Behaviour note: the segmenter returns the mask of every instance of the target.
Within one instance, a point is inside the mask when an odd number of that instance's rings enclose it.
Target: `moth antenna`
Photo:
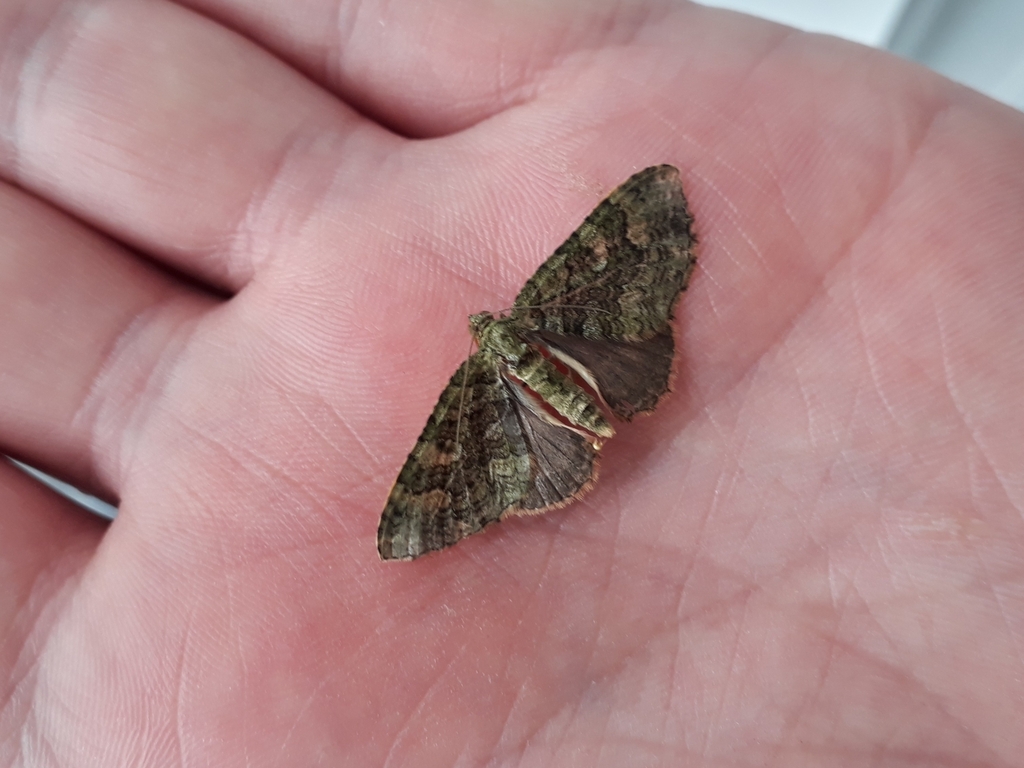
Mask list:
[[[463,379],[460,392],[459,409],[457,415],[457,420],[455,438],[455,448],[458,453],[456,461],[461,460],[461,446],[460,439],[461,423],[465,400],[465,395],[467,388],[469,368],[468,360],[472,351],[473,341],[471,337],[466,356],[467,362],[464,371]],[[451,477],[449,475],[449,483]]]

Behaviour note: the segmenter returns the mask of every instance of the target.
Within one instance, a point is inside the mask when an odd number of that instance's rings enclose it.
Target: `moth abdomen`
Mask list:
[[[528,351],[518,360],[507,366],[509,374],[519,381],[569,426],[581,428],[597,437],[608,438],[614,434],[613,428],[597,405],[593,396],[567,374],[559,370],[557,366],[534,346],[528,346]]]

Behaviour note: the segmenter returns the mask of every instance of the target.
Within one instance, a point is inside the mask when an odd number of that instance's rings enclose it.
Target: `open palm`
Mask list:
[[[1020,765],[1024,747],[1024,420],[1019,405],[1024,369],[1024,118],[922,70],[860,47],[675,2],[277,1],[10,0],[0,16],[0,449],[120,502],[119,519],[107,528],[6,465],[0,467],[0,564],[4,574],[0,764],[35,766],[337,766]],[[700,265],[677,310],[678,366],[674,389],[655,415],[624,427],[604,449],[601,482],[582,502],[541,517],[515,520],[414,563],[379,563],[374,536],[386,493],[443,385],[468,350],[467,314],[507,307],[523,282],[608,191],[642,166],[676,164],[698,223]]]

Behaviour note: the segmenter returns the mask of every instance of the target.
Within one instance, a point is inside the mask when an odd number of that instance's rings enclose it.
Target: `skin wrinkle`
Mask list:
[[[209,445],[218,448],[237,465],[239,469],[252,477],[252,484],[262,487],[271,485],[265,481],[268,476],[285,484],[299,497],[303,497],[308,500],[311,508],[304,510],[307,515],[314,510],[319,511],[323,517],[333,517],[332,509],[336,506],[338,499],[327,499],[322,501],[303,483],[294,477],[284,468],[271,463],[258,455],[254,451],[244,448],[242,444],[219,440],[202,430],[179,419],[178,424],[193,436],[203,440]],[[281,552],[282,542],[274,542],[275,552]],[[263,473],[256,471],[255,467],[261,467],[267,471]]]
[[[830,588],[830,596],[832,600],[833,618],[830,629],[830,634],[824,636],[828,643],[825,661],[820,670],[818,684],[813,692],[808,698],[824,705],[827,700],[823,693],[836,658],[837,648],[837,639],[841,631],[844,618],[849,608],[849,600],[845,597],[837,602],[835,592]],[[855,589],[850,579],[843,591],[847,594]],[[828,569],[831,574],[832,559],[830,556]],[[795,733],[797,723],[794,721],[792,729]],[[818,637],[822,637],[821,632]]]
[[[869,213],[861,227],[853,228],[864,233],[877,216],[878,212],[884,210],[889,202],[906,181],[920,151],[937,122],[950,108],[948,104],[944,104],[930,115],[920,139],[914,148],[895,184],[891,185],[877,206]],[[813,291],[808,294],[808,299],[791,314],[790,322],[779,331],[775,342],[766,347],[762,357],[766,357],[786,337],[798,318],[802,317],[815,302],[818,291]],[[845,248],[838,249],[832,264],[821,276],[819,286],[825,286],[835,269],[847,261],[843,256],[848,256],[853,244],[849,243]],[[724,394],[730,393],[734,387],[729,387]],[[860,323],[860,310],[858,306],[858,322]],[[866,343],[865,338],[865,349],[871,349]],[[856,280],[853,287],[856,294]],[[743,379],[742,375],[737,382]]]
[[[912,586],[917,595],[924,595],[929,592],[915,577],[913,569],[909,567],[906,557],[900,557],[896,554],[898,550],[892,544],[898,538],[892,534],[889,516],[885,514],[887,510],[884,507],[879,516],[879,522],[886,537],[876,542],[880,559],[885,563],[888,580],[887,587],[895,594],[900,591],[896,582],[896,568],[893,563],[895,558],[900,568],[901,574]],[[897,646],[887,632],[883,632],[889,641],[893,651],[902,655],[904,649]],[[872,618],[880,629],[883,625],[883,621],[872,614]],[[863,602],[867,605],[867,599],[864,595],[860,595]],[[929,641],[928,647],[930,651],[936,650]]]
[[[5,682],[4,701],[3,706],[0,710],[0,725],[5,733],[20,733],[17,749],[12,751],[24,755],[24,746],[29,730],[38,710],[33,702],[38,698],[39,683],[37,669],[27,668],[25,672],[11,675]],[[5,757],[8,753],[6,749],[0,752],[0,757]],[[22,644],[23,652],[28,643],[27,642]],[[18,662],[25,653],[20,653]]]
[[[502,105],[500,111],[486,112],[486,105],[492,100],[486,96],[476,99],[483,109],[483,114],[477,125],[502,113],[528,103],[538,98],[541,92],[541,81],[552,72],[552,68],[539,63],[541,57],[537,55],[537,44],[534,40],[531,55],[524,59],[524,63],[512,77],[506,72],[505,63],[507,59],[504,45],[499,46],[497,52],[498,69],[500,73],[496,78],[497,102]],[[464,126],[461,130],[467,130],[473,126]]]
[[[334,182],[323,185],[313,195],[298,206],[295,191],[300,189],[304,195],[310,195],[309,172],[303,172],[302,161],[307,159],[311,147],[324,140],[331,140],[338,156],[345,157],[349,145],[371,133],[380,140],[382,146],[393,138],[377,125],[369,129],[357,124],[355,117],[344,112],[345,105],[340,105],[336,125],[320,125],[308,118],[301,124],[294,127],[282,143],[273,162],[261,184],[253,189],[237,220],[226,228],[228,249],[224,260],[229,266],[225,274],[233,290],[242,290],[257,271],[272,271],[276,259],[285,258],[289,251],[284,230],[302,232],[310,221],[323,211],[334,208],[333,196],[336,191]],[[340,162],[334,170],[333,178],[342,172]],[[280,196],[288,202],[273,204],[274,199]],[[397,152],[396,146],[388,146],[383,152]],[[263,224],[271,222],[275,223],[274,228]],[[267,238],[272,232],[273,240]]]
[[[852,475],[856,476],[856,468],[850,460],[846,450],[843,450],[838,452],[834,458],[829,461],[828,468],[824,475],[827,480],[835,480],[834,471],[841,464]],[[856,478],[856,486],[860,491],[860,495],[864,501],[870,503],[871,499],[866,488],[860,478]]]
[[[742,631],[750,606],[752,595],[748,594],[743,601],[739,619],[732,632],[732,647],[723,677],[718,700],[718,705],[710,719],[704,734],[704,744],[701,753],[703,757],[710,758],[709,750],[717,740],[716,736],[724,719],[724,713],[727,701],[730,697],[730,689],[738,664],[737,660],[740,653],[740,642]]]
[[[85,565],[76,562],[80,556],[83,560],[92,553],[81,543],[66,548],[68,552],[74,551],[73,560],[69,563],[55,558],[50,565],[41,569],[32,579],[32,587],[26,591],[26,598],[19,607],[11,624],[17,623],[27,613],[30,619],[21,644],[21,653],[11,669],[16,672],[25,668],[25,674],[12,674],[7,677],[6,683],[14,683],[15,689],[29,676],[28,665],[22,663],[30,646],[42,639],[42,645],[32,651],[37,657],[45,654],[50,638],[41,636],[59,621],[66,605],[74,596],[70,594],[80,582]],[[26,610],[33,602],[45,602],[50,603],[45,610],[32,612]],[[68,571],[64,576],[57,571]],[[60,593],[61,598],[55,598]]]
[[[731,211],[732,215],[725,214],[734,231],[740,235],[765,272],[765,277],[771,277],[772,271],[762,253],[748,233],[741,225],[742,215],[733,202],[707,177],[700,174],[695,170],[690,170],[690,175],[696,178],[716,195]],[[740,266],[738,260],[735,265]]]
[[[316,397],[348,435],[357,443],[363,453],[363,457],[369,461],[372,466],[368,471],[362,473],[364,482],[378,477],[382,471],[387,475],[390,471],[384,466],[385,462],[379,456],[375,455],[370,447],[350,423],[344,412],[325,396],[318,392]],[[305,409],[297,402],[295,397],[287,387],[277,386],[277,391],[310,431],[338,453],[343,454],[341,443],[327,431],[321,428],[318,422],[307,414]],[[360,468],[361,464],[353,459],[349,461],[353,468]]]
[[[1024,653],[1022,653],[1021,644],[1016,634],[1013,630],[1012,623],[1008,617],[1005,602],[999,594],[996,580],[992,578],[992,572],[984,555],[980,552],[976,541],[970,540],[969,546],[979,566],[987,577],[985,585],[986,589],[992,596],[993,603],[997,609],[1003,625],[1011,644],[1015,648],[1017,665],[1019,669],[1024,669]]]
[[[845,595],[839,594],[849,588],[849,583],[850,579],[846,578],[834,558],[829,557],[827,569],[830,607],[834,612],[838,612],[841,601],[846,599]],[[842,577],[843,585],[837,583]]]
[[[257,484],[262,484],[267,475],[279,479],[287,481],[289,485],[298,488],[304,488],[303,484],[289,474],[287,470],[259,456],[255,452],[245,449],[240,443],[219,439],[198,427],[192,426],[183,420],[179,420],[180,426],[192,435],[203,439],[210,445],[222,451],[244,472],[252,477],[252,481]],[[313,495],[306,493],[306,497],[313,501]],[[256,468],[263,468],[265,472],[256,471]]]
[[[546,64],[542,63],[539,56],[534,55],[524,58],[524,64],[512,79],[506,79],[504,47],[499,38],[499,43],[496,47],[495,90],[491,95],[478,97],[477,101],[483,104],[490,103],[494,105],[490,110],[482,110],[474,122],[462,125],[453,132],[465,131],[511,109],[524,105],[538,98],[543,93],[545,81],[548,77],[557,72],[562,62],[580,51],[580,47],[569,47],[566,52],[558,53]],[[537,43],[534,41],[532,50],[537,51]],[[439,77],[444,77],[444,73],[439,73]]]
[[[327,673],[319,682],[306,698],[301,707],[299,707],[292,719],[292,723],[285,734],[281,742],[280,748],[278,752],[278,762],[284,757],[286,748],[298,726],[319,695],[333,680],[333,674]]]
[[[609,612],[607,603],[612,586],[612,582],[616,566],[619,561],[617,556],[619,539],[621,535],[622,509],[621,493],[619,487],[613,487],[614,499],[612,506],[614,510],[615,528],[614,532],[610,538],[607,546],[608,550],[607,557],[608,564],[604,575],[603,588],[600,592],[601,598],[597,606],[597,626],[602,626],[602,618]],[[597,641],[601,639],[599,633]],[[590,658],[593,659],[593,652]]]
[[[18,657],[5,681],[5,693],[0,713],[0,723],[7,732],[14,732],[14,722],[7,719],[12,716],[20,714],[20,722],[24,728],[24,733],[28,732],[30,723],[36,720],[38,709],[36,703],[40,697],[39,688],[40,684],[38,668],[32,666],[30,656],[41,658],[46,657],[55,635],[45,633],[59,622],[76,586],[80,582],[84,566],[76,564],[69,568],[69,563],[54,558],[53,565],[40,571],[33,579],[33,587],[26,592],[27,596],[12,624],[16,623],[25,612],[26,607],[40,597],[38,593],[42,591],[49,593],[49,599],[53,604],[31,616],[28,628],[23,633],[23,639]],[[54,580],[57,569],[68,569],[66,577],[61,578],[59,586],[42,589],[41,585]],[[19,752],[24,756],[24,734],[19,743]],[[59,600],[53,597],[57,592],[65,593]],[[81,544],[83,558],[89,554]]]
[[[599,736],[597,753],[593,762],[595,766],[601,766],[603,756],[608,745],[609,740],[611,736],[609,727],[611,720],[615,703],[613,699],[604,706],[604,715],[603,722],[597,730]],[[613,688],[612,697],[615,693]]]
[[[800,706],[795,709],[791,715],[785,717],[780,737],[774,745],[773,752],[779,765],[786,762],[780,759],[787,743],[795,743],[800,744],[801,740],[797,734],[806,712],[811,711],[824,690],[836,651],[835,632],[830,637],[828,653],[825,663],[820,671],[818,684],[815,690],[808,692]]]
[[[103,478],[111,489],[121,490],[132,473],[132,463],[137,446],[125,442],[145,434],[153,406],[162,401],[166,384],[174,378],[182,363],[182,357],[191,346],[191,340],[196,334],[201,322],[191,315],[181,318],[163,337],[163,345],[146,357],[137,347],[144,336],[147,344],[152,343],[148,329],[152,324],[169,320],[168,305],[184,302],[180,298],[158,300],[132,318],[120,333],[113,335],[107,351],[98,357],[99,364],[79,407],[70,421],[74,425],[82,425],[88,435],[92,456],[108,456],[110,473]],[[113,404],[105,380],[123,366],[137,371],[143,361],[147,361],[146,372],[140,379],[141,385],[130,397]],[[118,443],[106,442],[101,436],[102,432],[122,436]]]
[[[581,689],[556,745],[552,750],[552,754],[557,754],[565,745],[569,730],[579,717],[584,697],[594,685],[612,680],[619,675],[633,657],[646,649],[649,643],[634,648],[622,655],[620,659],[607,670],[597,675],[585,675],[590,680],[590,684],[586,690]],[[587,662],[584,666],[583,670],[589,670],[593,663],[600,630],[598,630],[591,643]],[[559,711],[564,711],[564,707]]]
[[[745,181],[754,189],[769,198],[776,192],[781,198],[784,186],[780,182],[779,178],[768,163],[764,162],[759,163],[759,167],[765,171],[774,183],[773,187],[769,189],[758,181],[753,174],[741,172],[735,165],[730,163],[721,155],[717,153],[710,153],[702,159],[704,162],[711,161],[714,165],[729,171],[734,177]],[[802,237],[787,207],[783,206],[792,226],[791,232],[798,237]],[[736,216],[734,220],[740,219],[742,215],[730,199],[723,199]],[[684,134],[679,137],[696,147],[700,147],[699,143]],[[716,193],[721,194],[716,188]],[[678,135],[679,129],[675,129]]]
[[[1013,629],[1013,624],[1008,616],[1004,600],[1000,597],[997,587],[998,581],[994,578],[986,558],[980,550],[979,546],[980,542],[977,537],[966,537],[966,544],[978,567],[985,575],[984,589],[992,596],[992,600],[996,607],[1007,635],[1017,654],[1018,667],[1024,669],[1024,651],[1022,651],[1021,643]],[[972,511],[978,512],[976,505]],[[976,579],[972,583],[977,584]]]
[[[603,27],[603,33],[586,32],[578,42],[561,46],[548,55],[549,61],[545,64],[540,55],[531,56],[528,64],[521,67],[517,78],[509,81],[496,93],[485,93],[469,99],[469,103],[478,103],[486,107],[472,116],[450,120],[448,125],[423,132],[414,133],[391,126],[391,130],[408,137],[425,139],[452,135],[466,131],[510,109],[527,104],[543,94],[547,79],[558,74],[570,59],[607,48],[610,39],[625,47],[635,44],[638,38],[655,19],[667,17],[677,8],[671,3],[648,3],[618,3],[613,5],[626,7],[634,13],[617,12],[614,7],[603,24],[593,23],[590,28]],[[351,47],[338,44],[335,50],[336,65],[327,70],[336,73],[332,80],[339,85],[347,80],[343,52]],[[365,3],[358,3],[354,20],[347,31],[349,39],[353,38]],[[383,11],[380,16],[386,16],[390,3],[382,0]],[[445,71],[437,73],[439,78],[446,80],[451,76]],[[375,118],[384,125],[391,121],[375,114]],[[498,45],[496,61],[501,62],[502,50]],[[379,107],[372,112],[389,111],[386,105],[382,111]],[[622,18],[629,19],[628,29]],[[496,76],[494,83],[501,82]],[[342,92],[342,98],[349,98]]]
[[[767,124],[766,120],[762,120],[757,124],[761,129],[762,146],[770,154],[770,161],[762,161],[758,165],[765,170],[774,183],[773,190],[781,203],[782,209],[790,225],[787,233],[799,239],[801,253],[811,253],[812,249],[806,236],[797,222],[787,194],[787,187],[782,181],[779,169],[785,167],[785,163],[778,155],[765,129]],[[771,198],[769,190],[759,187],[766,197]]]
[[[744,610],[743,617],[745,617],[750,607],[750,602],[756,592],[749,590],[738,595],[743,601]],[[741,617],[741,621],[737,628],[735,636],[737,644],[742,633],[742,624],[745,619]],[[829,636],[831,644],[840,644],[834,634]],[[786,571],[793,571],[802,566],[795,564]],[[785,575],[785,571],[783,574],[779,574],[780,578]],[[851,588],[854,584],[851,580]],[[721,704],[724,706],[724,698]],[[734,651],[734,658],[737,652]],[[704,749],[706,753],[707,745]],[[881,625],[878,626],[881,631]],[[654,639],[651,640],[653,645]]]
[[[184,757],[186,753],[184,746],[186,739],[183,732],[183,714],[182,710],[183,692],[186,686],[185,677],[186,660],[192,635],[195,618],[195,606],[193,603],[185,618],[185,626],[178,661],[178,684],[176,688],[173,705],[173,724],[177,757],[180,765],[185,765]]]
[[[722,491],[722,485],[726,471],[723,466],[718,472],[718,477],[711,495],[711,502],[706,511],[702,516],[696,539],[698,545],[702,542],[704,532],[708,523],[713,518],[717,511],[721,499]],[[681,483],[676,499],[677,503],[683,501],[685,494]],[[735,465],[735,458],[730,461]]]
[[[359,0],[355,2],[343,2],[339,0],[333,4],[333,22],[331,28],[335,30],[333,46],[329,41],[323,48],[323,59],[321,65],[322,71],[326,74],[328,82],[336,87],[344,80],[343,52],[349,49],[353,42],[359,15],[366,4],[366,0]],[[382,21],[385,14],[381,13]],[[343,95],[343,100],[348,101]]]
[[[798,39],[801,34],[798,30],[786,28],[777,35],[748,67],[748,71],[738,79],[737,95],[748,88],[757,91],[757,85],[753,83],[754,78],[792,39]],[[779,197],[783,202],[783,207],[794,226],[794,231],[801,232],[789,212],[789,208],[785,193],[785,186],[778,183],[779,173],[771,171],[773,167],[777,169],[784,166],[778,160],[770,141],[765,140],[764,146],[772,155],[773,165],[763,161],[759,165],[767,171],[772,179],[776,181],[779,192]],[[768,273],[771,273],[761,254],[748,239],[746,232],[741,232]],[[737,221],[740,213],[731,202],[723,198],[735,215]],[[762,119],[758,124],[763,128],[767,121]],[[755,110],[758,106],[757,99],[752,101]]]
[[[615,487],[615,531],[609,541],[608,566],[605,574],[604,587],[601,591],[602,596],[596,611],[598,629],[595,642],[591,649],[590,658],[585,669],[589,669],[593,661],[601,635],[602,619],[608,615],[607,603],[616,564],[618,561],[616,555],[618,549],[617,545],[621,532],[622,507],[620,490]],[[611,718],[612,708],[609,706],[604,726],[601,730],[602,737],[595,764],[600,766],[602,757],[608,738],[608,724]],[[646,646],[650,648],[650,642]]]
[[[674,600],[675,609],[673,613],[675,624],[675,637],[676,641],[670,665],[670,673],[668,677],[668,694],[662,726],[662,730],[667,736],[668,730],[668,722],[673,711],[674,697],[676,685],[676,673],[678,660],[682,644],[682,629],[683,625],[682,606],[687,586],[696,567],[699,549],[704,537],[708,518],[706,514],[701,516],[700,522],[693,538],[694,546],[693,555],[687,559],[684,573],[678,583],[677,591]],[[677,498],[680,502],[685,495],[681,490]],[[666,625],[665,634],[670,630]],[[682,483],[678,487],[682,489]]]
[[[981,487],[982,481],[979,477],[979,472],[978,463],[986,464],[985,458],[982,456],[980,461],[975,457],[974,452],[968,449],[967,461],[970,484],[969,494],[973,504],[977,504],[983,493]]]
[[[679,586],[674,601],[676,605],[675,615],[676,627],[675,641],[669,663],[666,690],[667,695],[663,708],[663,716],[660,730],[663,739],[666,743],[670,734],[669,727],[669,722],[675,710],[674,705],[678,661],[682,648],[683,641],[682,634],[682,622],[680,617],[681,605],[685,590],[686,578],[684,577]],[[692,572],[692,565],[693,559],[691,559],[688,572]]]
[[[224,276],[234,292],[239,291],[250,281],[257,270],[269,267],[268,260],[276,250],[266,238],[266,232],[261,238],[254,233],[262,228],[258,225],[266,218],[271,218],[264,211],[278,187],[284,184],[283,178],[293,153],[300,154],[300,139],[304,133],[298,125],[280,148],[262,183],[253,188],[236,221],[225,227],[227,248],[224,261],[225,265]],[[258,261],[252,258],[259,250],[263,250],[263,259]],[[262,240],[266,243],[263,249],[256,249],[254,245]],[[315,209],[316,205],[311,205],[309,209]],[[276,232],[278,239],[282,233]]]
[[[832,434],[833,441],[838,447],[844,439],[849,439],[854,433],[854,426],[856,423],[856,413],[865,389],[863,382],[863,376],[857,376],[856,381],[856,390],[852,398],[850,407],[846,412],[843,424],[833,427]],[[845,458],[848,448],[842,448],[838,453]]]
[[[462,659],[470,643],[465,641],[451,657],[443,669],[438,672],[433,681],[429,683],[416,704],[405,718],[405,723],[391,739],[392,744],[382,763],[382,768],[388,768],[391,764],[396,751],[413,724],[427,707],[427,703],[432,693],[441,683],[448,674]]]
[[[944,716],[948,723],[952,723],[959,733],[972,737],[976,747],[980,745],[980,751],[991,753],[991,749],[986,746],[980,736],[969,726],[949,712],[943,699],[923,682],[918,675],[903,670],[875,655],[868,655],[859,648],[837,640],[837,645],[850,655],[870,665],[871,669],[885,679],[894,682],[898,682],[929,702]],[[885,639],[889,641],[890,648],[896,649],[898,646],[885,631],[883,625],[875,619],[875,626]],[[865,601],[866,614],[873,619],[875,618],[870,608],[870,603]]]
[[[56,767],[63,765],[63,761],[59,760],[54,746],[47,734],[49,729],[39,725],[39,718],[38,711],[33,706],[31,714],[31,721],[32,725],[27,731],[27,735],[22,737],[19,751],[23,757],[27,752],[26,765],[31,765],[34,761],[34,755],[41,753],[40,757],[45,756],[48,760],[48,765]],[[30,746],[26,747],[26,742],[30,742]]]
[[[809,394],[801,379],[799,363],[798,365],[794,355],[791,352],[788,356],[792,369],[795,381],[803,402],[807,418],[806,427],[808,437],[810,445],[814,448],[819,448],[819,441],[816,436],[818,431],[815,426],[814,411]],[[819,488],[823,483],[819,482]]]
[[[432,256],[430,268],[430,272],[447,276],[464,284],[471,289],[470,293],[474,295],[481,294],[494,296],[493,305],[501,304],[497,289],[484,285],[484,281],[478,272],[467,276],[463,271],[452,268],[450,259],[443,258],[438,251],[431,247],[426,251]]]
[[[404,613],[395,609],[386,618],[386,623],[382,624],[376,632],[370,633],[360,646],[352,653],[347,655],[350,661],[357,661],[366,650],[375,650],[380,641],[381,637],[391,635],[407,622],[408,615],[421,608],[420,604],[413,604],[409,603]],[[397,746],[402,734],[406,732],[421,709],[431,689],[441,681],[439,676],[428,688],[421,698],[419,707],[406,718],[406,723],[398,734],[392,739],[392,746],[388,753],[389,757]],[[461,658],[460,654],[456,654],[441,675]],[[438,585],[439,592],[447,585]],[[463,645],[462,652],[469,645]]]
[[[582,677],[591,678],[590,671],[593,665],[598,646],[601,637],[600,623],[591,634],[591,637],[586,655],[586,661],[581,667],[583,673]],[[559,746],[555,751],[556,754],[564,743],[565,737],[571,724],[575,722],[579,716],[582,705],[585,691],[580,690],[573,711],[568,720],[569,725],[563,733]],[[614,677],[608,673],[602,676],[605,681]],[[599,603],[596,613],[599,615],[601,607]],[[620,671],[623,665],[618,668]]]
[[[238,629],[236,617],[236,600],[229,567],[229,560],[226,555],[223,540],[217,540],[216,549],[219,556],[221,566],[217,572],[222,585],[222,592],[226,597],[226,629],[231,635],[241,670],[240,686],[243,693],[243,699],[248,699],[249,684],[248,669],[242,650],[242,644]],[[245,764],[249,765],[248,746],[248,707],[243,707],[242,716],[243,720],[242,751]]]
[[[893,655],[902,656],[904,648],[897,642],[889,631],[885,622],[877,615],[877,611],[872,608],[870,600],[859,590],[854,581],[853,586],[853,593],[860,597],[864,612],[864,617],[870,619],[874,627],[886,642],[887,648]],[[868,656],[865,651],[861,656],[878,664],[882,664],[889,668],[896,669],[890,662],[884,661],[876,655]],[[923,690],[925,684],[917,677],[908,672],[904,673],[904,679],[908,680],[912,679]],[[886,562],[887,573],[890,577],[889,587],[894,588],[892,578],[894,570],[887,560]],[[886,550],[884,547],[879,547],[879,556],[886,561]],[[913,586],[918,593],[922,592],[918,584],[914,583]],[[848,653],[853,649],[844,645]],[[908,576],[913,583],[912,576]]]
[[[827,545],[824,540],[819,537],[812,526],[817,521],[813,517],[809,518],[804,515],[796,515],[797,524],[808,541],[819,550],[825,550]],[[813,500],[802,505],[804,509],[811,510],[818,507],[818,502],[824,500],[825,487],[828,476],[828,469],[826,472],[818,474]],[[798,491],[792,491],[795,503],[799,495]],[[830,463],[830,467],[835,465],[835,458]]]
[[[58,1],[49,17],[38,23],[38,32],[28,33],[34,41],[25,45],[21,68],[16,68],[17,76],[12,79],[17,83],[10,98],[10,123],[0,131],[0,138],[7,137],[3,142],[3,149],[10,154],[9,158],[0,157],[0,164],[9,168],[7,178],[17,180],[25,179],[21,167],[21,155],[22,115],[26,108],[26,100],[34,96],[38,101],[47,81],[58,67],[71,41],[76,38],[72,34],[64,35],[64,51],[46,50],[51,37],[56,38],[62,26],[53,20],[59,15],[66,16],[63,10],[66,4]],[[25,83],[35,74],[36,87],[29,95]],[[16,22],[10,37],[17,37],[23,30],[23,24]],[[18,15],[22,21],[30,17],[26,11]],[[48,61],[39,62],[36,57],[48,56]],[[4,108],[0,114],[7,113]]]
[[[855,314],[857,331],[862,344],[872,383],[873,390],[883,404],[890,419],[895,426],[899,426],[900,422],[893,407],[886,396],[878,371],[878,367],[866,329],[859,288],[860,282],[854,277],[851,281],[851,292]]]
[[[713,495],[714,501],[713,509],[709,512],[708,519],[718,511],[722,497],[730,497],[736,489],[738,478],[746,475],[745,469],[742,462],[742,458],[747,451],[751,438],[751,427],[749,422],[741,433],[739,429],[734,430],[734,434],[742,434],[737,449],[731,453],[728,462],[723,462],[723,467],[716,482],[715,490]],[[747,407],[747,401],[743,402],[735,422],[739,425]],[[749,529],[756,524],[756,520],[751,520],[747,529],[749,534]],[[727,471],[724,466],[730,467]]]
[[[780,327],[773,340],[767,343],[762,354],[752,362],[745,372],[740,372],[735,382],[726,386],[721,389],[722,395],[720,399],[728,398],[746,378],[750,372],[757,369],[763,360],[771,355],[774,350],[786,340],[799,319],[818,303],[822,288],[826,285],[837,268],[844,264],[852,246],[852,242],[844,248],[839,249],[832,263],[817,279],[818,290],[809,291],[805,300],[790,315],[789,320]],[[879,212],[884,209],[895,193],[907,178],[913,163],[939,116],[945,114],[947,108],[945,107],[932,114],[921,140],[915,148],[910,159],[899,178],[898,184],[887,191],[879,205],[869,214],[862,227],[855,228],[862,232],[866,231]]]
[[[581,687],[576,692],[575,702],[571,703],[567,702],[559,709],[558,713],[571,709],[567,715],[565,723],[555,743],[550,749],[551,755],[556,755],[565,747],[569,732],[577,721],[583,704],[583,699],[588,691]],[[543,724],[530,734],[527,741],[531,740],[535,734],[545,730],[554,718],[549,718],[547,722]],[[597,680],[592,680],[591,685],[596,684]],[[591,660],[593,655],[591,650]]]
[[[422,212],[410,221],[426,250],[437,259],[446,261],[454,266],[469,268],[475,278],[499,291],[514,291],[524,280],[519,260],[507,256],[528,253],[537,246],[520,236],[524,224],[532,231],[540,228],[533,215],[523,212],[530,218],[525,221],[517,219],[514,226],[504,221],[511,206],[529,206],[529,201],[524,199],[524,193],[532,196],[529,190],[515,185],[494,189],[484,176],[472,171],[472,178],[461,189],[450,175],[446,173],[437,193],[441,199],[462,193],[468,196],[468,203],[450,211]],[[477,258],[464,258],[479,253],[494,253],[488,261]],[[437,219],[444,225],[437,227]],[[452,254],[462,257],[453,259]]]
[[[977,550],[977,543],[972,540],[971,545],[974,550],[980,565],[984,570],[988,579],[988,586],[999,609],[1002,620],[1017,654],[1018,666],[1024,670],[1024,642],[1021,638],[1013,629],[1013,623],[1005,604],[999,593],[999,582],[992,577],[991,569],[987,566],[987,561]],[[970,462],[972,478],[974,474],[974,462]],[[974,484],[972,480],[972,498],[977,496],[973,489]]]
[[[250,689],[249,678],[249,669],[243,647],[242,637],[239,629],[240,623],[237,618],[236,605],[237,600],[231,563],[224,548],[223,540],[217,539],[217,550],[220,557],[221,568],[217,570],[221,575],[224,593],[227,597],[227,629],[231,632],[241,671],[241,688],[243,692],[243,699],[248,702]],[[246,766],[251,765],[249,742],[249,709],[246,705],[242,707],[242,754]]]
[[[520,613],[515,626],[509,634],[512,639],[509,645],[513,645],[520,634],[523,623],[529,609],[535,602],[538,594],[542,589],[549,571],[555,546],[553,537],[549,537],[547,549],[537,584],[530,592],[531,596],[530,600],[526,601],[523,609]],[[503,724],[492,745],[491,751],[495,752],[501,746],[513,715],[523,695],[525,685],[520,687],[506,712]],[[512,657],[511,653],[506,659],[502,677],[507,679]],[[520,746],[520,759],[525,748],[526,739]]]
[[[499,94],[503,94],[507,92],[505,65],[507,60],[504,54],[506,43],[502,31],[498,31],[499,38],[495,53],[497,66],[494,69],[494,79],[495,77],[494,92]],[[528,57],[523,60],[528,61]]]
[[[615,679],[637,657],[648,652],[651,646],[658,644],[666,633],[677,631],[677,623],[670,626],[666,623],[661,629],[654,630],[648,642],[643,643],[622,654],[618,660],[602,672],[589,678],[589,685],[584,693],[588,692],[595,686]],[[552,750],[552,754],[556,754],[565,744],[568,732],[578,715],[582,701],[582,695],[573,708],[573,712],[566,723],[556,747]],[[745,606],[757,590],[752,586],[736,593],[735,598],[727,601],[721,601],[721,606],[726,607],[737,600],[742,600]],[[527,741],[532,741],[533,735],[542,731],[543,727],[533,731]],[[565,704],[558,712],[564,712],[569,705]],[[548,723],[557,719],[553,716],[548,719]],[[737,571],[736,576],[742,578]],[[674,548],[670,553],[675,554]]]
[[[757,90],[757,84],[753,83],[754,78],[770,63],[774,60],[781,50],[793,40],[800,40],[804,33],[793,28],[776,25],[775,30],[775,37],[769,40],[762,51],[758,52],[755,58],[746,66],[746,72],[737,77],[737,91],[748,87]],[[756,106],[756,101],[752,103]]]
[[[957,393],[957,388],[948,350],[947,334],[933,291],[929,291],[929,296],[937,329],[941,352],[945,388],[963,427],[970,437],[972,444],[977,447],[979,453],[992,473],[999,483],[1006,502],[1020,513],[1024,513],[1014,502],[1005,479],[989,456],[976,430],[970,422],[969,409],[964,408]]]

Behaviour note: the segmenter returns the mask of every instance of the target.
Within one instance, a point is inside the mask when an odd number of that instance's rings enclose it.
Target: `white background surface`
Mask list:
[[[726,8],[761,17],[807,31],[827,33],[875,47],[883,47],[902,12],[906,0],[859,0],[847,2],[843,0],[697,0],[704,5]]]
[[[920,62],[946,76],[1016,108],[1024,111],[1024,0],[776,0],[696,0],[702,4],[748,13],[811,32],[827,33],[865,44],[888,49],[901,56]]]

